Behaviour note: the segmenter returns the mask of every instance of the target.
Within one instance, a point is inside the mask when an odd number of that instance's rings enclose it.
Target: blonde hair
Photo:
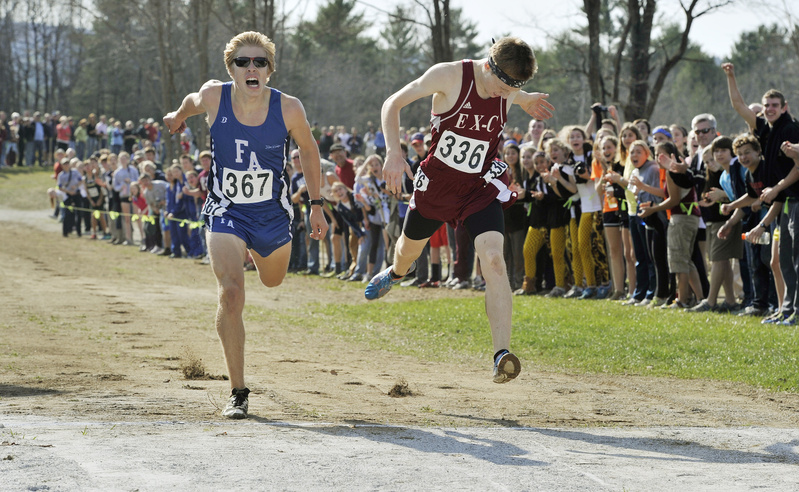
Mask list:
[[[246,31],[235,36],[226,44],[224,52],[224,62],[229,74],[232,76],[232,71],[233,61],[240,48],[247,46],[253,46],[261,48],[266,52],[267,63],[267,74],[270,75],[276,70],[275,61],[275,44],[265,35],[261,33],[253,31]]]
[[[566,155],[564,156],[567,157],[571,152],[571,148],[562,140],[558,138],[553,138],[548,140],[545,144],[545,153],[550,154],[552,147],[556,147],[564,151]]]
[[[648,161],[651,157],[651,151],[649,146],[648,143],[642,140],[638,139],[631,143],[629,150],[630,152],[634,147],[638,147],[643,148],[647,156]]]

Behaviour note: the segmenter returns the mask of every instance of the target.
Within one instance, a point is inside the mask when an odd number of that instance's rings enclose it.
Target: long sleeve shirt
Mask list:
[[[127,166],[118,168],[113,175],[113,189],[119,193],[121,198],[125,198],[130,196],[130,183],[137,181],[139,177],[139,173],[135,166],[129,165]]]

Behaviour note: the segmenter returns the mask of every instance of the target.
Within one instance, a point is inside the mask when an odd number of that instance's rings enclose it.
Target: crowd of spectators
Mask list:
[[[43,114],[38,111],[13,112],[9,114],[0,110],[0,168],[10,166],[37,166],[48,167],[54,164],[54,153],[56,149],[73,149],[77,158],[83,161],[101,149],[107,149],[117,155],[123,150],[132,155],[135,148],[154,147],[159,163],[164,149],[161,127],[153,118],[139,120],[138,125],[131,120],[123,121],[101,115],[99,118],[93,113],[84,118],[63,115],[58,111]],[[186,153],[196,153],[197,145],[189,128],[179,136],[179,144]]]
[[[799,126],[790,115],[785,97],[776,90],[767,91],[759,103],[745,105],[736,85],[732,65],[726,64],[731,103],[751,131],[739,134],[722,133],[713,114],[698,113],[687,127],[680,123],[654,125],[646,119],[622,122],[615,107],[594,104],[589,122],[555,129],[533,119],[525,131],[506,127],[500,158],[508,164],[512,189],[518,193],[518,200],[505,210],[505,260],[514,294],[616,301],[638,307],[708,311],[763,317],[763,323],[796,324],[795,305],[799,244],[793,240],[795,215],[799,215]],[[350,148],[344,128],[329,127],[320,142],[323,159],[323,195],[332,232],[324,241],[308,241],[306,234],[295,234],[291,271],[366,282],[390,260],[415,184],[408,178],[400,195],[394,196],[385,192],[381,172],[382,156],[376,144],[362,155]],[[462,228],[448,224],[433,237],[418,262],[417,274],[400,285],[421,288],[481,289],[485,287],[471,243]],[[403,150],[414,174],[430,149],[430,134],[423,128],[404,131]],[[307,229],[303,205],[307,200],[298,153],[292,153],[291,200],[296,205],[295,230]]]
[[[589,122],[555,129],[533,119],[525,131],[506,127],[500,158],[509,165],[511,187],[519,199],[505,210],[505,261],[514,294],[616,301],[639,307],[723,312],[763,317],[765,323],[795,324],[799,246],[793,226],[799,215],[799,125],[790,115],[785,97],[775,89],[765,93],[761,102],[747,105],[738,91],[732,65],[725,64],[731,103],[751,131],[736,135],[722,133],[711,113],[696,114],[688,128],[679,123],[652,126],[645,118],[623,123],[615,107],[594,104]],[[213,154],[197,149],[190,134],[180,136],[185,153],[176,161],[164,166],[160,126],[151,119],[135,124],[91,115],[79,121],[57,114],[10,115],[0,112],[1,165],[54,166],[57,185],[50,190],[56,217],[62,221],[64,237],[74,232],[121,245],[137,244],[142,252],[208,260],[200,215]],[[371,123],[362,136],[356,128],[312,124],[322,159],[321,193],[330,227],[328,236],[318,241],[308,237],[308,196],[298,149],[289,147],[285,176],[294,212],[291,272],[366,283],[391,260],[415,186],[408,177],[399,195],[388,194],[381,174],[386,140]],[[484,289],[485,284],[468,235],[456,224],[446,224],[431,239],[418,263],[416,275],[400,285],[419,288]],[[430,150],[431,134],[424,128],[402,129],[404,153],[414,175]]]

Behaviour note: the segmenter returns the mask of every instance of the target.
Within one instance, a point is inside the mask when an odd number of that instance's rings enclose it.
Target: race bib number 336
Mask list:
[[[488,142],[470,138],[459,135],[449,130],[445,130],[441,135],[434,154],[436,158],[453,168],[459,171],[471,174],[480,173],[485,160],[488,147]]]
[[[224,194],[231,202],[239,204],[252,203],[257,203],[272,199],[273,185],[273,175],[272,171],[266,170],[259,170],[255,171],[247,170],[241,171],[225,169],[223,179],[223,190]]]

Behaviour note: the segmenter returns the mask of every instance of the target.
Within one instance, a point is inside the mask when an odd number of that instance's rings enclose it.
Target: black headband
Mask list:
[[[494,75],[496,75],[502,82],[511,87],[518,88],[522,87],[527,81],[523,80],[516,79],[510,76],[500,69],[489,54],[488,61],[489,65]]]

